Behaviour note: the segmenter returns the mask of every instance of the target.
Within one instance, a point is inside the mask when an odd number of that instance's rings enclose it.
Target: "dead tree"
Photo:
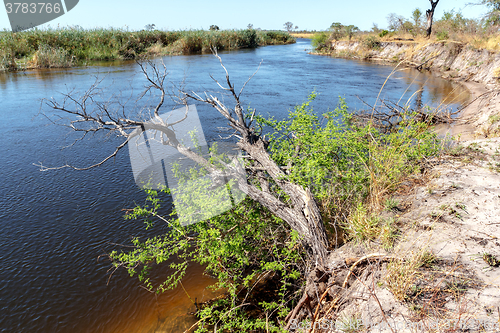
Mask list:
[[[226,118],[230,127],[234,130],[233,136],[238,138],[237,146],[244,152],[244,157],[247,162],[243,167],[239,164],[231,164],[220,161],[215,165],[202,155],[180,143],[172,129],[174,124],[160,117],[160,111],[167,97],[166,83],[167,71],[152,62],[138,63],[147,81],[146,89],[142,96],[148,92],[159,92],[159,101],[152,111],[149,119],[127,116],[124,105],[114,109],[111,104],[99,101],[99,80],[82,97],[76,97],[70,93],[64,95],[64,100],[59,102],[53,99],[45,100],[45,105],[61,114],[69,115],[69,118],[59,118],[64,120],[63,124],[74,131],[82,134],[82,138],[89,134],[100,132],[115,134],[124,139],[111,154],[99,162],[86,167],[78,167],[67,165],[54,168],[38,165],[42,171],[69,167],[78,170],[85,170],[99,166],[116,156],[129,142],[134,135],[134,131],[147,126],[161,133],[162,144],[175,148],[178,152],[208,170],[213,180],[231,177],[236,179],[239,189],[283,220],[302,237],[302,242],[316,268],[325,267],[328,250],[327,235],[319,208],[310,190],[287,180],[286,167],[278,165],[272,158],[267,149],[268,143],[263,136],[257,134],[252,125],[254,115],[246,118],[240,99],[241,94],[248,81],[242,86],[241,90],[237,92],[220,57],[216,54],[225,73],[225,84],[220,83],[212,77],[218,86],[230,96],[233,106],[229,107],[213,94],[199,94],[182,90],[175,95],[176,100],[185,105],[187,111],[187,101],[192,100],[210,105]],[[249,176],[241,177],[242,173]]]
[[[426,10],[427,27],[426,32],[426,37],[430,37],[432,31],[433,17],[435,9],[439,1],[440,0],[434,0],[436,1],[430,0],[429,0],[431,4],[431,9]]]

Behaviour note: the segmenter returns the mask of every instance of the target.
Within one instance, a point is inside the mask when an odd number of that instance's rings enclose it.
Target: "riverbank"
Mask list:
[[[497,92],[500,81],[500,53],[490,50],[476,49],[469,45],[451,41],[427,41],[423,42],[403,41],[382,42],[358,41],[336,41],[321,49],[315,54],[345,58],[379,62],[402,68],[411,67],[430,72],[435,75],[461,83],[471,91],[471,101],[463,110],[461,118],[453,125],[444,130],[444,126],[438,127],[441,133],[447,132],[456,136],[461,135],[462,140],[472,139],[495,136],[500,134],[500,99]]]
[[[255,29],[210,31],[199,30],[179,31],[162,31],[156,30],[131,32],[119,29],[95,29],[61,28],[63,29],[33,30],[15,33],[5,31],[0,33],[0,70],[15,70],[45,68],[63,68],[88,62],[106,60],[122,60],[169,55],[180,55],[210,53],[214,46],[218,50],[234,50],[269,45],[280,45],[294,43],[295,39],[286,32],[278,31],[259,31]]]
[[[422,165],[421,173],[404,180],[386,201],[386,205],[379,213],[380,218],[392,220],[398,231],[394,248],[388,249],[378,242],[348,243],[331,253],[330,266],[337,276],[329,290],[335,301],[323,306],[324,312],[315,318],[319,327],[328,328],[320,331],[333,332],[335,328],[343,331],[347,328],[372,332],[442,331],[461,330],[496,332],[500,329],[500,287],[498,279],[500,272],[500,102],[496,70],[500,67],[500,57],[496,52],[477,50],[454,43],[432,43],[420,44],[408,42],[381,43],[377,48],[369,48],[359,42],[335,42],[331,48],[321,53],[339,57],[384,62],[399,66],[416,67],[464,84],[471,92],[472,98],[462,111],[460,118],[454,124],[438,126],[438,133],[451,133],[455,138],[439,157],[428,160]]]
[[[433,42],[416,42],[406,41],[380,42],[367,40],[350,42],[344,41],[334,42],[328,47],[318,53],[339,57],[375,61],[389,62],[395,64],[402,64],[424,70],[429,70],[440,73],[444,78],[457,79],[491,85],[499,83],[500,75],[500,54],[495,51],[476,49],[469,45],[451,41]]]
[[[387,202],[385,209],[380,213],[380,217],[392,220],[398,229],[397,241],[393,249],[385,249],[376,242],[358,244],[348,243],[331,253],[330,267],[337,274],[330,291],[336,301],[323,305],[323,315],[317,317],[317,327],[329,328],[315,332],[332,332],[348,327],[367,332],[449,332],[450,327],[454,330],[497,332],[500,328],[500,287],[498,279],[500,272],[500,138],[467,141],[456,146],[438,158],[428,161],[421,175],[405,180]]]

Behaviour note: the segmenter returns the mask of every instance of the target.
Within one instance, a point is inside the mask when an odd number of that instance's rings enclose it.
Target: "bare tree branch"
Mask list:
[[[148,93],[159,93],[159,100],[154,109],[150,119],[142,119],[125,113],[125,105],[112,100],[100,101],[101,92],[99,85],[102,81],[97,80],[81,98],[74,97],[74,92],[64,94],[62,104],[52,99],[44,101],[44,105],[61,114],[69,117],[61,119],[64,125],[76,132],[82,132],[84,137],[87,133],[104,132],[117,135],[125,139],[112,153],[99,162],[87,167],[75,167],[68,164],[58,167],[48,167],[39,162],[37,166],[43,171],[65,168],[72,168],[76,170],[87,170],[101,165],[113,157],[135,137],[147,129],[155,131],[160,135],[145,140],[156,140],[163,144],[174,148],[180,153],[208,171],[215,184],[222,183],[228,176],[236,180],[239,189],[251,198],[269,209],[273,214],[282,219],[301,235],[304,246],[319,267],[326,263],[328,243],[326,232],[319,209],[310,190],[289,181],[283,167],[278,165],[272,158],[267,149],[268,143],[262,135],[250,127],[255,114],[255,109],[247,124],[241,103],[240,96],[248,82],[258,71],[254,72],[237,93],[221,57],[214,50],[214,55],[219,61],[225,73],[225,84],[220,83],[212,77],[219,87],[231,95],[233,106],[224,103],[214,94],[205,93],[203,98],[199,93],[180,91],[175,99],[187,108],[182,118],[176,120],[160,116],[160,110],[163,106],[167,95],[166,80],[168,73],[164,64],[158,65],[150,61],[138,64],[145,77],[147,84],[138,101]],[[246,163],[244,167],[239,163],[227,163],[217,158],[214,164],[200,153],[189,148],[178,139],[173,126],[185,120],[188,113],[187,100],[192,100],[212,106],[216,110],[228,121],[228,126],[236,132],[231,135],[239,138],[237,145],[243,152]],[[250,171],[247,177],[245,169]]]

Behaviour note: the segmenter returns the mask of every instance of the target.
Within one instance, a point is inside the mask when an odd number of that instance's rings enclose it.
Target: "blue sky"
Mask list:
[[[131,30],[140,30],[147,24],[155,24],[157,28],[170,30],[187,29],[207,29],[212,24],[218,25],[221,29],[243,29],[251,22],[255,28],[270,29],[282,29],[285,22],[290,21],[300,29],[321,30],[328,28],[332,22],[340,22],[344,24],[353,24],[364,30],[369,30],[375,22],[381,29],[387,26],[386,16],[390,13],[395,13],[409,18],[414,8],[419,8],[423,11],[429,7],[429,0],[402,1],[346,0],[328,0],[308,1],[285,0],[272,1],[257,0],[251,1],[203,0],[172,1],[148,0],[139,1],[123,0],[80,0],[77,6],[65,15],[50,22],[50,27],[77,25],[87,28],[102,27],[127,28]],[[476,18],[485,12],[484,6],[465,6],[475,0],[441,0],[437,7],[435,16],[439,18],[445,10],[461,10],[465,17]],[[0,10],[0,29],[11,29],[5,10]],[[12,2],[21,2],[27,0],[12,0]]]

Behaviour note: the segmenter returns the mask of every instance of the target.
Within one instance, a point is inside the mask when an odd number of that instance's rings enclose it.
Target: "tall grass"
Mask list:
[[[69,55],[67,51],[62,48],[58,47],[51,47],[44,44],[40,44],[38,49],[33,56],[29,63],[30,67],[41,68],[58,68],[71,67],[72,63],[72,59]]]
[[[234,50],[244,48],[252,48],[264,45],[285,44],[292,43],[296,40],[286,32],[276,31],[257,31],[253,29],[239,30],[206,31],[200,30],[178,31],[145,31],[131,32],[121,29],[83,29],[75,27],[73,28],[49,29],[42,30],[38,29],[16,33],[6,31],[0,32],[0,69],[16,69],[15,62],[25,62],[36,67],[40,59],[40,46],[46,54],[50,48],[64,54],[69,59],[73,59],[77,62],[101,60],[134,59],[139,57],[169,54],[179,54],[210,53],[213,46],[220,50]],[[68,65],[63,60],[62,64]]]
[[[15,70],[17,69],[17,65],[14,57],[11,50],[9,49],[0,49],[0,70]]]

